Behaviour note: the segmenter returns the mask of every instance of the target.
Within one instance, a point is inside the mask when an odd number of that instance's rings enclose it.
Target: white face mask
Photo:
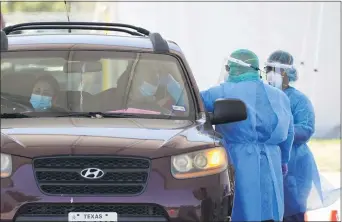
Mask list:
[[[283,80],[282,76],[278,73],[272,71],[268,73],[267,74],[267,82],[271,85],[277,88],[282,89]]]

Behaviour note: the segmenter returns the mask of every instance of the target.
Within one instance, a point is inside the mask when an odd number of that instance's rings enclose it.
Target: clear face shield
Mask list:
[[[291,65],[282,64],[278,63],[274,63],[266,62],[265,65],[266,80],[268,84],[280,89],[282,89],[283,81],[283,76],[287,69],[290,69],[294,67]]]
[[[221,69],[219,77],[217,81],[217,84],[219,84],[223,82],[227,79],[228,75],[228,73],[225,68],[225,66],[228,62],[228,58],[224,58],[223,63],[222,61]]]
[[[260,72],[260,76],[262,79],[262,77],[261,73],[264,72],[257,67],[252,66],[252,65],[245,62],[241,60],[230,57],[227,58],[225,58],[222,67],[224,68],[221,71],[221,72],[220,76],[218,80],[218,84],[224,81],[226,81],[229,76],[230,69],[230,65],[229,67],[228,62],[230,62],[238,64],[244,67],[247,67],[255,69],[255,70]]]

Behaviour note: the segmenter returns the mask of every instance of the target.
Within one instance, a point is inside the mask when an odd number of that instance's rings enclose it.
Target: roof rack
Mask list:
[[[149,37],[153,45],[154,51],[161,53],[165,53],[169,52],[169,47],[167,41],[165,41],[159,33],[152,33],[144,28],[138,27],[131,25],[119,23],[113,23],[91,22],[34,22],[30,23],[22,23],[10,26],[4,27],[3,32],[7,35],[16,31],[25,30],[29,30],[52,29],[67,29],[72,30],[70,29],[91,30],[104,30],[111,31],[124,32],[136,36],[144,36]],[[131,30],[126,30],[130,28]],[[131,31],[132,29],[135,31]]]
[[[5,27],[3,30],[6,34],[9,34],[14,31],[21,30],[25,30],[32,29],[30,30],[40,29],[37,27],[48,26],[53,26],[57,27],[54,29],[69,29],[71,25],[72,26],[79,26],[84,28],[83,26],[87,27],[92,26],[93,26],[93,30],[97,30],[100,27],[106,26],[109,27],[114,27],[127,28],[132,29],[141,34],[147,36],[151,33],[149,31],[143,28],[137,27],[132,25],[117,23],[112,23],[90,22],[33,22],[31,23],[23,23],[17,24],[10,26]],[[98,30],[102,30],[104,29],[100,29]],[[23,28],[26,27],[28,28]],[[109,28],[105,29],[106,30]]]
[[[88,26],[80,26],[74,25],[68,26],[48,25],[45,25],[41,26],[25,26],[18,28],[13,28],[9,34],[17,31],[28,30],[39,30],[54,29],[52,30],[59,29],[71,29],[90,30],[96,30],[113,31],[122,32],[130,34],[134,36],[144,36],[144,35],[138,32],[132,31],[125,29],[109,27]]]

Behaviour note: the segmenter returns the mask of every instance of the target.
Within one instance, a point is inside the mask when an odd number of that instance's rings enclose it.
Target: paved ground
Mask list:
[[[339,200],[332,205],[326,208],[321,209],[314,211],[308,213],[308,221],[330,221],[330,216],[331,210],[338,210],[339,212],[339,216],[341,219],[341,209],[340,200]],[[336,187],[341,187],[341,183],[340,178],[341,172],[326,172],[322,175],[326,178]]]

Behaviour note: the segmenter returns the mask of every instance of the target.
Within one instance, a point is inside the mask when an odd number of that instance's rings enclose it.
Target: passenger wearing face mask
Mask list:
[[[130,98],[132,105],[139,103],[140,104],[144,103],[144,106],[148,107],[152,104],[156,105],[165,110],[170,112],[172,109],[172,105],[180,106],[184,106],[184,102],[183,93],[181,85],[177,82],[171,74],[161,74],[157,69],[153,69],[149,66],[148,71],[142,74],[138,72],[133,84],[132,89],[130,93]],[[141,105],[138,107],[142,107]]]
[[[30,102],[35,111],[46,111],[52,108],[55,104],[58,92],[59,92],[59,85],[55,78],[51,76],[46,75],[38,78],[33,87],[32,93],[31,95]]]
[[[298,77],[297,71],[293,66],[293,59],[292,55],[284,51],[279,50],[272,53],[267,60],[265,69],[267,78],[269,84],[284,91],[291,103],[291,111],[293,115],[294,123],[294,142],[291,151],[291,157],[288,166],[288,173],[284,180],[284,186],[285,208],[284,221],[304,221],[305,212],[307,211],[307,201],[314,183],[319,195],[321,195],[321,186],[317,167],[313,155],[308,147],[307,143],[315,130],[315,114],[314,109],[308,97],[298,90],[288,85],[291,82],[297,81]]]

